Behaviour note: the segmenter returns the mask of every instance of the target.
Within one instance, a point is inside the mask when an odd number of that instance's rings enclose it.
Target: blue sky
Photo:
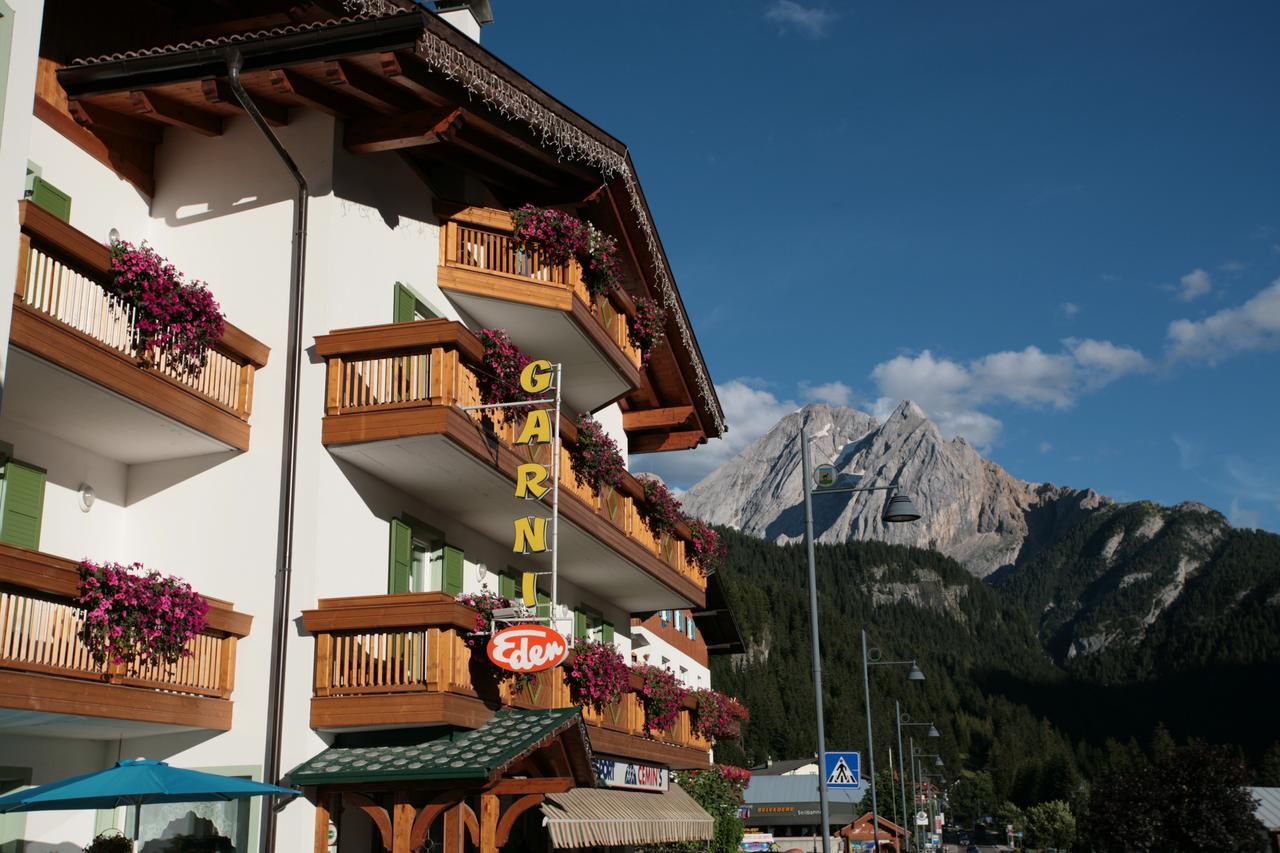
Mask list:
[[[1280,530],[1280,78],[1280,4],[1273,2],[833,2],[746,0],[695,3],[499,2],[482,41],[511,64],[629,145],[731,425],[728,441],[643,462],[681,487],[690,485],[801,403],[822,399],[881,413],[903,397],[917,400],[948,435],[962,433],[1017,477],[1094,488],[1119,500],[1203,501],[1242,525]]]

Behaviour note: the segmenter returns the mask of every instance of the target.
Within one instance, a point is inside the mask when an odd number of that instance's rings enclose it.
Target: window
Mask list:
[[[682,611],[674,611],[674,627],[677,632],[684,630],[684,615]]]
[[[463,550],[446,544],[442,532],[406,514],[390,522],[389,574],[388,592],[396,593],[440,591],[454,595],[462,593],[465,561]]]
[[[585,605],[580,605],[574,612],[574,635],[576,639],[596,640],[606,642],[612,642],[614,634],[613,626],[605,621],[601,613]]]
[[[696,625],[691,615],[686,618],[686,636],[691,641],[696,639]]]
[[[669,611],[663,609],[660,613],[660,621],[661,627],[666,627],[668,623],[669,619]]]
[[[397,282],[394,287],[393,322],[399,323],[438,318],[443,315],[407,285]]]

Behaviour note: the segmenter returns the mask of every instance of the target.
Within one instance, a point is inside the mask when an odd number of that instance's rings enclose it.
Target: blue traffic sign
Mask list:
[[[856,789],[861,787],[860,764],[860,753],[855,751],[849,752],[825,752],[824,757],[824,773],[827,787],[841,789]]]

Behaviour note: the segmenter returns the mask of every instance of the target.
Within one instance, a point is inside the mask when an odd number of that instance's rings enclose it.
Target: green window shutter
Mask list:
[[[3,466],[3,490],[0,494],[0,541],[32,549],[38,549],[47,472],[42,469],[11,460]]]
[[[397,282],[394,287],[393,323],[413,322],[416,318],[416,300],[413,293],[401,283]]]
[[[516,582],[515,578],[507,574],[501,574],[499,577],[499,595],[504,598],[511,599],[515,599],[517,594],[516,589]]]
[[[71,207],[71,199],[70,195],[60,190],[37,175],[32,177],[30,200],[34,203],[65,222],[69,222]]]
[[[443,550],[443,564],[442,591],[449,594],[456,595],[461,594],[463,590],[464,568],[464,552],[460,549],[446,545]]]
[[[551,602],[550,595],[539,589],[537,592],[537,604],[536,611],[537,615],[544,616],[550,614],[550,606]]]
[[[615,630],[613,625],[607,621],[602,624],[602,641],[607,644],[613,644],[615,637]]]
[[[580,609],[575,609],[574,614],[574,637],[578,640],[586,639],[588,628],[588,619],[587,614]]]
[[[398,519],[391,519],[390,526],[388,592],[393,594],[410,592],[410,585],[412,538],[412,528]]]

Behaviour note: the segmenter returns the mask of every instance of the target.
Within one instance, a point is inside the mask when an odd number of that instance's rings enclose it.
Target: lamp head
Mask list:
[[[895,492],[890,497],[886,504],[882,514],[882,523],[899,523],[915,521],[922,516],[909,496],[903,493]]]
[[[935,766],[941,767],[945,764],[943,760],[940,756],[935,759]]]
[[[933,738],[940,737],[940,734],[935,725],[930,725],[929,730],[928,728],[927,736]]]
[[[907,677],[909,681],[921,681],[925,680],[925,676],[916,663],[913,660],[912,665]]]

